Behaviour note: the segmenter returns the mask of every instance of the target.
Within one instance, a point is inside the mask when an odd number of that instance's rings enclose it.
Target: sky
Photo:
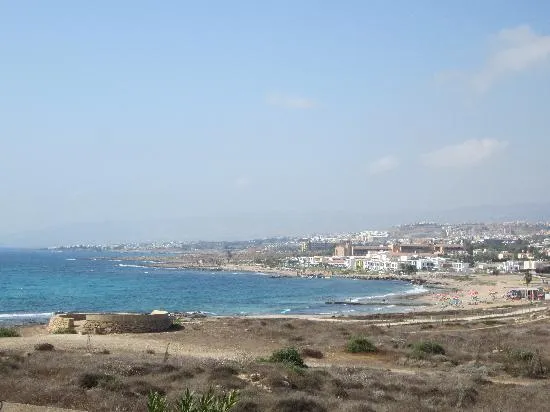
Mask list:
[[[431,218],[434,211],[550,202],[548,155],[550,144],[550,3],[537,0],[392,1],[360,0],[328,1],[206,1],[200,2],[90,1],[0,2],[0,244],[140,240],[168,238],[237,238],[348,229],[381,222],[377,217],[391,215],[397,225],[412,216]]]

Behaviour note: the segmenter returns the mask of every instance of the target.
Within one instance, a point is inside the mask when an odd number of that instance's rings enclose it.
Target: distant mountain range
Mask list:
[[[0,246],[40,247],[76,244],[108,244],[146,241],[191,240],[239,240],[280,236],[300,236],[316,233],[354,232],[369,229],[386,229],[395,225],[425,221],[432,221],[444,223],[479,222],[497,222],[517,220],[535,221],[550,221],[550,203],[540,204],[500,205],[466,207],[440,211],[416,211],[410,210],[380,214],[339,211],[284,212],[265,212],[221,215],[213,216],[197,216],[184,218],[143,221],[91,222],[77,223],[8,235],[0,236]]]

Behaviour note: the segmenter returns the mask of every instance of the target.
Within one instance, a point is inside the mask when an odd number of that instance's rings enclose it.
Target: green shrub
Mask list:
[[[180,318],[174,318],[168,330],[171,331],[177,331],[185,329],[184,325],[184,321]]]
[[[55,349],[53,345],[49,343],[39,343],[34,346],[34,349],[37,351],[52,351]]]
[[[157,392],[150,392],[148,396],[147,403],[147,412],[168,412],[168,404],[166,396],[164,396]]]
[[[54,334],[77,334],[77,331],[73,328],[63,328],[61,329],[57,329],[52,332]]]
[[[20,335],[16,329],[12,328],[10,328],[0,327],[0,338],[5,337],[20,337]]]
[[[183,412],[228,412],[238,403],[238,393],[234,391],[222,394],[216,394],[211,387],[207,392],[201,395],[196,394],[187,389],[176,402],[172,407],[168,402],[166,397],[157,392],[150,392],[148,396],[147,405],[148,412],[166,412],[170,411]]]
[[[100,387],[109,390],[113,391],[117,391],[123,388],[124,386],[116,376],[100,373],[85,373],[80,376],[78,382],[79,386],[85,389],[91,389],[96,387]]]
[[[282,363],[301,368],[307,367],[304,362],[300,354],[296,349],[292,347],[287,347],[289,348],[284,348],[273,352],[268,361],[276,363]]]
[[[501,325],[507,323],[502,321],[493,319],[486,319],[488,320],[483,320],[482,323],[488,326]]]
[[[410,345],[409,345],[412,349],[413,352],[425,354],[430,355],[435,355],[437,354],[442,355],[446,354],[443,346],[436,342],[428,341],[419,341],[421,342],[416,342]]]
[[[529,350],[517,349],[514,349],[507,351],[504,361],[505,371],[514,376],[523,376],[533,378],[541,378],[546,376],[548,368],[546,363],[542,358],[538,350],[534,352]]]
[[[507,356],[512,360],[517,361],[521,361],[526,362],[531,361],[534,357],[534,353],[531,351],[519,349],[515,349],[508,351]]]
[[[179,412],[228,412],[235,406],[238,401],[238,394],[236,391],[232,391],[226,394],[216,395],[211,387],[206,393],[198,397],[187,389],[177,402],[176,410]]]
[[[375,346],[371,341],[364,337],[351,337],[346,346],[346,351],[352,353],[363,353],[374,352],[377,350]]]

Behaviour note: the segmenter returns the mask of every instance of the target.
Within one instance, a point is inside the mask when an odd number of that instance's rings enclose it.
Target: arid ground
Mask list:
[[[201,393],[212,387],[219,393],[235,389],[239,391],[239,401],[234,411],[353,411],[484,410],[488,411],[547,410],[550,403],[550,313],[545,303],[526,307],[514,306],[497,310],[481,310],[400,315],[390,317],[309,319],[301,318],[219,318],[185,319],[179,330],[155,334],[87,335],[48,335],[44,326],[30,326],[18,329],[22,337],[0,338],[0,399],[13,402],[97,411],[145,411],[148,392],[157,391],[174,400],[187,388]],[[301,352],[307,369],[266,361],[273,352],[284,347],[294,347]],[[376,352],[350,354],[345,348],[349,340],[359,336],[368,338],[376,347]],[[43,350],[38,344],[53,344],[53,350]]]

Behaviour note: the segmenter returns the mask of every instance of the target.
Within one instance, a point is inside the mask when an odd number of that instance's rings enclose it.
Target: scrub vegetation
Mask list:
[[[483,320],[448,324],[435,322],[430,326],[413,324],[396,327],[370,326],[367,321],[343,321],[325,322],[300,319],[264,319],[242,318],[206,319],[187,323],[185,329],[168,333],[95,337],[93,350],[88,350],[85,336],[50,335],[46,344],[43,333],[7,341],[0,344],[0,398],[8,401],[94,411],[201,411],[199,404],[208,405],[209,411],[342,411],[497,410],[503,411],[538,410],[546,403],[549,380],[550,325],[544,313],[538,318],[509,319],[502,317],[497,324],[486,325]],[[163,356],[170,342],[170,357]]]

